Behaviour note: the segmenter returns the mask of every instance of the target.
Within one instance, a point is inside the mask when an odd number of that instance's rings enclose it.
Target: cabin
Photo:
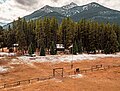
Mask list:
[[[57,55],[58,54],[64,53],[65,49],[64,45],[62,44],[56,44]]]
[[[65,48],[63,44],[56,44],[56,50],[59,51],[64,51],[65,49]]]

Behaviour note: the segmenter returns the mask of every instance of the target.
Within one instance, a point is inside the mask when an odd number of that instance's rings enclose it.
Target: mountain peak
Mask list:
[[[91,2],[91,4],[95,4],[99,5],[99,4],[95,2]]]
[[[78,6],[76,3],[72,2],[71,3],[62,7],[62,8],[67,9],[67,10],[72,8]]]
[[[72,2],[68,5],[72,5],[77,6],[77,4],[73,2]]]
[[[100,4],[99,4],[95,2],[92,2],[88,4],[89,6],[96,7],[100,7]]]
[[[46,5],[42,8],[49,8],[51,6],[48,5]]]
[[[47,5],[40,9],[40,10],[45,12],[48,13],[53,12],[53,9],[52,11],[51,6]]]

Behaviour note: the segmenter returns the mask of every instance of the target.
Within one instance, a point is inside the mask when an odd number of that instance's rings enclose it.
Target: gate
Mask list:
[[[53,70],[53,77],[63,77],[63,68],[56,68],[54,69]]]

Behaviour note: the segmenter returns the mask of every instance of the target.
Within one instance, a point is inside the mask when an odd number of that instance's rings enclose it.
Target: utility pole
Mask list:
[[[73,69],[73,44],[72,46],[72,58],[71,65],[71,69]]]

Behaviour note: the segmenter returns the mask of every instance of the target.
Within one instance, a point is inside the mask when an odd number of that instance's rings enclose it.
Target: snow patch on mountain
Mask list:
[[[71,3],[67,5],[62,7],[62,8],[67,10],[77,6],[77,4],[76,4],[72,2],[73,3]]]
[[[88,10],[88,6],[84,6],[82,11],[87,10]]]
[[[100,7],[98,4],[94,3],[90,3],[89,5],[88,3],[88,6],[97,7],[97,8]]]
[[[50,8],[51,7],[47,5],[40,10],[45,12],[48,13],[50,13],[54,11]]]

